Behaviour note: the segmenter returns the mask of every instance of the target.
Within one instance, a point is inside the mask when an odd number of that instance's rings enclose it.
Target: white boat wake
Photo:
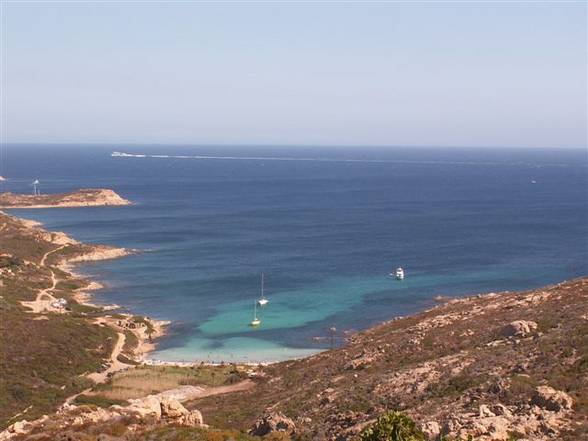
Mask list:
[[[212,160],[225,160],[272,161],[311,161],[334,162],[370,162],[375,163],[398,162],[405,162],[403,161],[396,161],[372,159],[344,159],[324,158],[302,157],[274,157],[252,156],[221,156],[199,155],[167,155],[145,154],[133,154],[116,151],[110,154],[113,157],[146,158],[158,158],[181,159]]]
[[[223,156],[201,155],[158,155],[138,153],[113,152],[109,155],[115,158],[143,158],[166,159],[184,159],[207,160],[234,161],[290,161],[323,162],[347,162],[364,163],[387,164],[412,164],[435,165],[484,165],[517,166],[525,166],[539,168],[548,166],[555,167],[568,167],[573,164],[553,163],[538,164],[530,162],[519,161],[509,162],[487,161],[419,161],[403,159],[364,159],[342,158],[322,158],[287,156]],[[588,167],[581,163],[580,167]]]
[[[489,161],[485,162],[465,161],[438,161],[432,160],[428,161],[414,160],[373,159],[333,158],[309,157],[286,157],[242,156],[223,156],[201,155],[172,155],[133,153],[129,153],[114,151],[110,156],[118,158],[143,158],[166,159],[216,160],[255,161],[294,161],[317,162],[352,163],[378,163],[401,164],[445,165],[472,165],[483,166],[487,165],[496,166],[530,166],[534,167],[553,166],[569,166],[570,164],[557,163],[539,164],[524,162],[493,162]]]

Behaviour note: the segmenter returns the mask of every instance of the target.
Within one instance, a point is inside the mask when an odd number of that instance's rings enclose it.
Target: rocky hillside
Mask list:
[[[129,205],[131,202],[123,198],[113,191],[108,189],[82,189],[74,192],[61,194],[33,195],[6,193],[0,194],[0,208],[40,208],[63,207],[111,206]]]
[[[379,415],[390,410],[399,410],[416,420],[431,441],[442,435],[466,439],[469,434],[478,440],[526,439],[531,440],[573,440],[588,439],[588,279],[580,279],[541,289],[520,293],[505,292],[452,300],[420,314],[387,322],[354,336],[345,347],[302,360],[276,364],[263,369],[256,388],[246,392],[193,401],[188,407],[199,409],[207,422],[217,426],[250,429],[260,435],[275,430],[278,420],[298,439],[319,440],[351,440]]]
[[[106,369],[117,337],[116,330],[99,322],[106,314],[100,309],[80,303],[79,297],[84,290],[91,287],[91,283],[65,270],[61,264],[68,262],[89,259],[107,258],[127,254],[126,250],[109,247],[82,244],[61,233],[48,232],[33,222],[16,218],[0,212],[0,430],[22,418],[32,419],[57,409],[67,397],[93,385],[87,374]]]
[[[302,360],[280,363],[249,372],[254,384],[217,394],[204,394],[186,404],[167,400],[172,391],[129,401],[127,406],[64,406],[58,414],[24,426],[24,434],[12,439],[113,441],[156,440],[178,441],[255,439],[278,440],[354,440],[381,415],[392,410],[399,410],[416,421],[420,436],[410,440],[529,440],[587,440],[588,431],[588,279],[579,279],[543,289],[520,293],[489,294],[449,301],[429,311],[388,322],[354,336],[345,347]],[[116,374],[111,381],[110,390],[119,390],[121,382]],[[203,421],[215,429],[204,429]]]

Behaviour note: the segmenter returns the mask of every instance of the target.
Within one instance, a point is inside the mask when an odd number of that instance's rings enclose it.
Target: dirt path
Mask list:
[[[48,288],[43,289],[39,291],[34,301],[21,301],[20,303],[24,306],[31,309],[31,313],[41,313],[47,311],[61,312],[61,308],[55,308],[50,304],[57,299],[49,292],[55,290],[58,280],[53,270],[50,270],[51,272],[52,285]],[[48,299],[43,299],[43,297],[48,297]]]
[[[97,372],[87,375],[87,378],[92,379],[96,384],[105,383],[110,373],[133,367],[132,365],[128,365],[119,361],[118,358],[122,351],[126,338],[123,333],[117,333],[118,338],[110,357],[110,364],[109,368],[102,372]],[[71,404],[78,396],[90,393],[94,387],[91,387],[69,397],[65,400],[65,404]]]
[[[51,305],[57,299],[49,292],[55,290],[58,280],[53,270],[50,267],[52,284],[49,288],[43,289],[39,291],[34,301],[21,301],[21,304],[26,307],[32,310],[28,312],[36,313],[40,313],[48,311],[53,312],[63,312],[61,308],[56,308]],[[47,257],[51,254],[57,252],[68,245],[63,245],[45,253],[41,259],[39,265],[44,267]]]
[[[62,245],[59,247],[44,254],[39,264],[41,266],[45,266],[45,262],[47,258],[50,254],[54,253],[62,249],[68,245],[66,244],[64,245]]]
[[[121,353],[125,343],[126,338],[125,333],[117,333],[118,337],[110,357],[110,364],[109,368],[104,371],[90,374],[87,377],[92,380],[97,384],[105,382],[109,374],[115,372],[131,367],[131,365],[126,364],[119,361],[118,357]]]

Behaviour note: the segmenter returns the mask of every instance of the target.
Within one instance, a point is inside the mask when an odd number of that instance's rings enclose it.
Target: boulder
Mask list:
[[[171,398],[166,398],[162,399],[160,403],[161,409],[161,417],[167,419],[177,419],[186,415],[190,413],[178,400]]]
[[[436,441],[439,437],[441,432],[441,428],[439,424],[435,421],[429,421],[421,425],[421,430],[425,436],[426,440],[431,441]]]
[[[203,418],[201,412],[197,410],[193,410],[182,416],[178,421],[181,426],[192,427],[199,427],[203,426]]]
[[[15,434],[21,434],[26,433],[26,427],[28,423],[27,420],[21,420],[23,421],[16,422],[10,426],[8,428],[8,432]]]
[[[505,327],[504,332],[505,337],[525,337],[531,334],[537,330],[537,323],[532,321],[521,320],[517,320],[510,323]]]
[[[535,393],[532,399],[532,403],[541,408],[556,412],[558,412],[571,409],[573,405],[573,400],[569,395],[564,392],[560,391],[548,386],[540,386],[536,388]]]
[[[289,418],[279,412],[270,411],[265,413],[261,418],[256,421],[249,433],[254,436],[263,436],[273,432],[283,432],[289,434],[295,433],[296,429],[295,425],[292,419]]]
[[[144,398],[133,403],[131,407],[136,411],[142,416],[152,415],[159,419],[162,415],[162,406],[160,401],[156,397],[152,396],[148,396]]]

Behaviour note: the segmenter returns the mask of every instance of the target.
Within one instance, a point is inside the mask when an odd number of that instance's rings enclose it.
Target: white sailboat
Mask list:
[[[261,276],[261,296],[259,300],[258,298],[257,304],[262,307],[266,305],[269,301],[264,295],[264,273],[262,273]]]
[[[257,306],[257,302],[254,302],[254,315],[253,319],[250,323],[250,326],[255,327],[259,326],[261,324],[261,320],[257,318],[256,310]]]

